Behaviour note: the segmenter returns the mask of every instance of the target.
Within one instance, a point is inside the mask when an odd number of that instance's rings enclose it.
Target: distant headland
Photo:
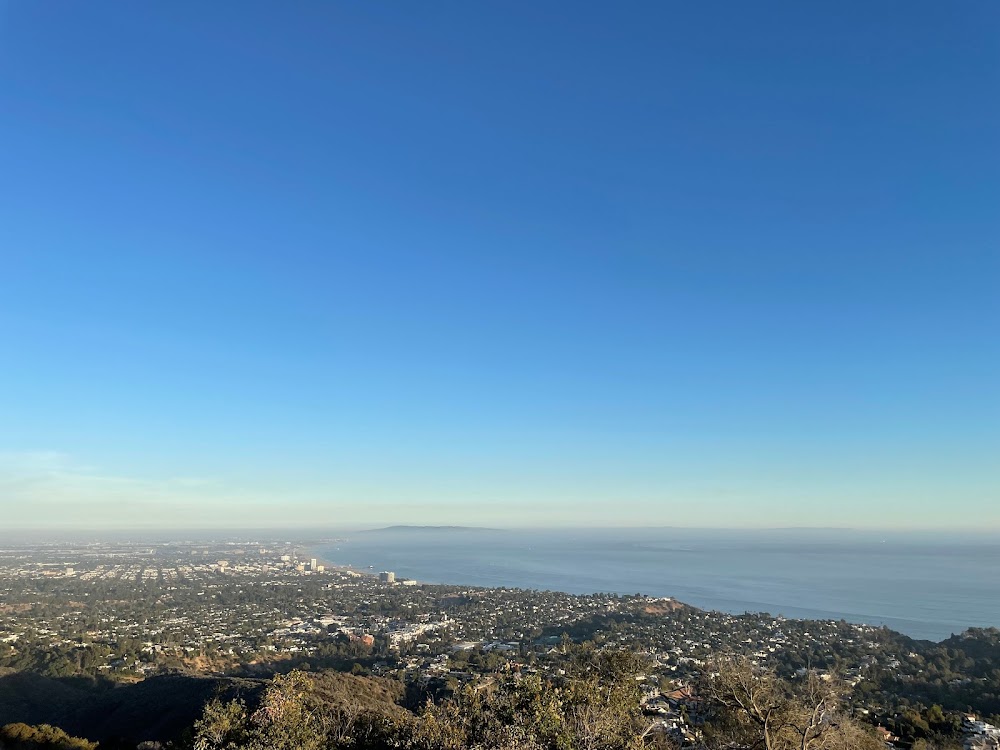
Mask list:
[[[490,532],[494,533],[503,531],[502,529],[483,527],[464,526],[452,525],[393,525],[391,526],[365,530],[366,531],[360,533],[409,532],[419,533],[430,532],[466,532],[470,533],[483,532]]]

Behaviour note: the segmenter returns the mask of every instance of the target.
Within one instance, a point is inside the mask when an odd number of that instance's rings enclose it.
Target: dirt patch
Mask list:
[[[673,600],[647,604],[643,608],[643,613],[651,615],[665,615],[678,610],[683,609],[686,605]]]

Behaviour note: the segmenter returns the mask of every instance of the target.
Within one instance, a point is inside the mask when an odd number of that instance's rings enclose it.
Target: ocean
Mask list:
[[[555,590],[578,594],[600,592],[669,596],[697,607],[733,613],[762,612],[796,618],[833,619],[887,626],[917,639],[940,640],[971,627],[1000,626],[1000,539],[997,535],[863,532],[831,530],[720,531],[679,529],[530,531],[406,527],[357,533],[316,551],[328,562],[374,571],[391,570],[398,576],[429,583]]]

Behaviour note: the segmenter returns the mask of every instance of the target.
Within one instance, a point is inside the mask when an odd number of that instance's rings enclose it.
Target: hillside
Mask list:
[[[216,697],[226,700],[241,698],[252,706],[258,699],[267,680],[184,676],[180,675],[157,676],[131,684],[91,678],[49,678],[27,673],[15,673],[0,677],[0,726],[15,723],[55,725],[72,735],[100,742],[103,748],[119,746],[134,747],[140,741],[173,739],[190,727],[201,714],[206,703]],[[400,683],[333,672],[313,674],[316,693],[324,703],[333,706],[351,701],[386,714],[405,711],[397,705],[404,692]]]

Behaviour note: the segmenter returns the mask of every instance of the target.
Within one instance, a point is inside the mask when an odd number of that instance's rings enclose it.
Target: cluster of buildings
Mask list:
[[[975,715],[970,714],[965,717],[962,728],[965,736],[964,746],[965,750],[1000,750],[1000,728],[980,719]]]
[[[218,544],[176,544],[154,546],[104,543],[65,548],[50,546],[0,550],[0,579],[32,579],[45,580],[71,578],[89,582],[108,581],[151,581],[169,582],[183,580],[211,579],[220,573],[231,576],[254,577],[271,576],[282,573],[296,573],[302,575],[323,574],[327,568],[316,558],[302,558],[291,543],[282,544],[288,551],[277,552],[269,547],[256,545]]]
[[[393,585],[397,584],[405,586],[414,586],[418,585],[418,580],[407,578],[398,578],[394,572],[390,571],[383,571],[378,574],[378,579],[381,583]]]
[[[291,545],[179,545],[157,548],[134,546],[131,557],[121,545],[111,549],[17,551],[16,555],[0,552],[0,593],[27,608],[0,611],[0,644],[24,643],[28,633],[36,643],[101,644],[121,658],[119,642],[138,643],[134,653],[147,664],[187,665],[210,656],[255,661],[279,651],[310,654],[336,633],[383,638],[389,649],[427,656],[448,655],[457,643],[514,659],[544,643],[549,650],[564,632],[575,641],[591,640],[602,648],[623,648],[645,653],[662,675],[676,677],[695,670],[710,655],[738,641],[743,649],[764,658],[783,649],[834,649],[838,643],[861,651],[861,656],[845,668],[848,676],[858,676],[879,649],[865,645],[875,629],[841,623],[803,623],[760,615],[735,616],[686,608],[670,600],[598,594],[578,596],[557,592],[422,586],[386,570],[374,576],[327,568],[316,558],[299,556]],[[621,621],[615,628],[606,627],[613,617]]]
[[[736,650],[768,663],[778,658],[833,670],[853,683],[882,670],[891,670],[903,679],[918,679],[922,660],[883,629],[843,622],[791,620],[764,614],[733,615],[690,608],[671,599],[609,594],[573,595],[560,592],[421,585],[387,570],[375,575],[325,566],[316,558],[302,555],[290,544],[230,545],[118,546],[80,549],[0,550],[0,667],[23,668],[32,653],[61,655],[65,672],[152,674],[174,670],[219,674],[276,659],[301,658],[316,666],[338,654],[351,653],[373,673],[405,679],[466,681],[498,669],[533,671],[557,668],[568,644],[588,642],[598,649],[624,649],[644,655],[647,665],[644,708],[668,733],[688,743],[697,738],[690,722],[690,682],[715,654]],[[967,750],[1000,750],[1000,730],[970,715],[965,724]]]

